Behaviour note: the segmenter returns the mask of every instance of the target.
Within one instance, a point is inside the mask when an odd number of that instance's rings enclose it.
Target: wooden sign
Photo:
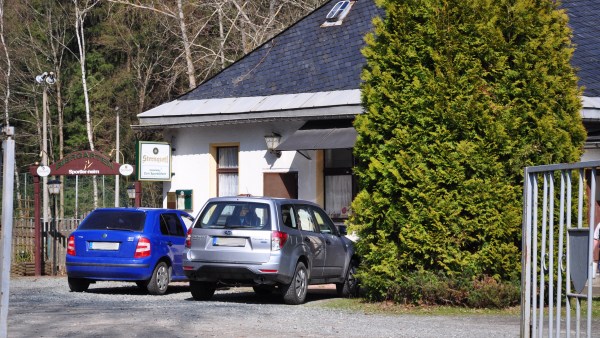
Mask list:
[[[63,158],[53,164],[49,165],[50,169],[50,175],[64,176],[79,175],[120,175],[119,171],[121,164],[114,162],[107,156],[102,153],[95,151],[86,150],[72,153],[67,155]],[[37,168],[32,166],[34,173]]]

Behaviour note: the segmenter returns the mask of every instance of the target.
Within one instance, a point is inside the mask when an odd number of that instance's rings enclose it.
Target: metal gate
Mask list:
[[[593,233],[596,222],[596,176],[600,161],[563,164],[529,167],[525,169],[523,214],[522,253],[521,328],[521,337],[567,337],[585,335],[592,338],[592,280],[593,262]]]

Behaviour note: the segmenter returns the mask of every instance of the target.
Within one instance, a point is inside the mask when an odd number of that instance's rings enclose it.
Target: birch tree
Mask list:
[[[98,4],[100,0],[84,0],[82,8],[79,0],[73,0],[75,12],[75,30],[79,51],[79,60],[85,105],[86,117],[86,129],[90,150],[94,151],[95,149],[94,144],[92,122],[90,103],[87,83],[86,70],[86,56],[85,25],[85,19],[89,12],[91,10]],[[96,174],[93,177],[93,189],[94,207],[98,208],[98,188]]]
[[[8,49],[6,42],[4,30],[4,0],[0,0],[0,40],[4,54],[4,58],[5,66],[0,68],[0,72],[2,72],[2,76],[5,82],[4,99],[3,97],[4,105],[3,109],[4,111],[4,124],[7,128],[10,125],[9,116],[10,85],[11,69],[12,69],[11,62]]]

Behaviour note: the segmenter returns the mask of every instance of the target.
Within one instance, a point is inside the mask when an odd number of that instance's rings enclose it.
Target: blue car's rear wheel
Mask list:
[[[156,266],[154,270],[151,278],[148,283],[147,288],[148,292],[153,295],[162,295],[166,293],[170,279],[170,267],[164,262],[159,262]]]

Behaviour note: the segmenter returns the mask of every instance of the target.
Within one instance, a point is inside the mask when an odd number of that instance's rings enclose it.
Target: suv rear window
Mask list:
[[[82,230],[115,230],[138,231],[142,231],[144,226],[146,216],[145,212],[133,211],[96,210],[89,215],[80,225],[77,229]]]
[[[197,228],[239,228],[262,229],[270,229],[270,209],[268,204],[260,203],[232,201],[233,202],[214,202],[207,205],[200,216],[193,227]]]

